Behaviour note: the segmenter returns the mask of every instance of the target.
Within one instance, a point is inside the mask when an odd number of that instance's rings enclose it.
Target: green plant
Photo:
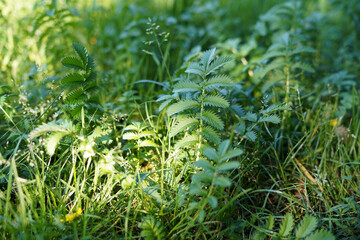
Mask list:
[[[182,78],[174,86],[172,95],[166,95],[159,98],[158,101],[165,101],[160,105],[160,110],[167,107],[166,111],[167,115],[173,118],[175,123],[170,130],[169,136],[174,137],[185,132],[181,140],[176,141],[175,147],[176,149],[194,145],[199,149],[207,141],[217,144],[221,141],[218,131],[223,130],[225,126],[223,121],[217,112],[230,106],[229,102],[221,92],[221,89],[229,87],[233,84],[233,80],[225,75],[219,75],[214,72],[227,63],[233,60],[228,57],[220,57],[215,59],[215,54],[216,48],[203,52],[199,63],[195,62],[190,63],[185,72],[189,74],[193,74],[197,77],[191,78]]]
[[[287,213],[281,223],[278,231],[273,231],[275,224],[275,220],[273,216],[269,215],[265,229],[265,231],[261,231],[259,230],[254,234],[253,239],[260,240],[265,239],[267,235],[275,239],[293,239],[297,240],[301,239],[310,240],[317,240],[321,239],[326,240],[335,240],[335,238],[331,232],[324,230],[316,230],[318,224],[318,220],[314,217],[310,215],[306,215],[302,220],[297,226],[295,232],[291,234],[294,227],[294,219],[291,213]]]

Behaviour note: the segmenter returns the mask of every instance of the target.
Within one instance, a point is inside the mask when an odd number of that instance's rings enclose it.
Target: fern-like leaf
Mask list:
[[[191,62],[185,72],[188,73],[196,74],[200,76],[202,76],[204,73],[204,68],[197,63],[196,62],[192,62],[192,64]]]
[[[211,111],[204,111],[202,114],[201,118],[208,124],[220,130],[222,130],[224,127],[224,123],[218,115]]]
[[[213,128],[209,126],[204,126],[206,127],[203,127],[201,132],[199,133],[203,136],[210,141],[216,144],[219,144],[221,140],[219,136],[218,132],[216,132]]]
[[[208,95],[203,98],[203,104],[206,106],[211,106],[225,108],[229,107],[230,104],[229,103],[223,96],[217,95]]]
[[[70,57],[70,56],[68,57],[64,57],[61,61],[62,64],[66,67],[75,69],[80,70],[86,70],[85,66],[83,65],[82,61],[75,57]]]
[[[217,87],[227,87],[232,86],[233,82],[234,83],[232,79],[228,76],[224,75],[217,75],[207,80],[204,85],[206,90],[210,90]]]
[[[194,108],[199,108],[200,106],[200,105],[197,101],[191,100],[183,100],[169,106],[167,110],[167,114],[170,116],[175,115],[173,114],[179,113],[186,110]]]
[[[145,217],[142,221],[139,225],[139,226],[142,230],[140,234],[141,236],[142,237],[147,240],[160,240],[165,239],[166,233],[164,228],[161,223],[153,217],[151,216]]]
[[[86,98],[87,97],[83,89],[82,88],[78,88],[71,91],[66,95],[65,100],[68,104],[76,104],[84,101]]]
[[[269,122],[275,124],[277,124],[281,122],[281,121],[280,117],[274,114],[275,115],[264,116],[259,119],[258,122]]]
[[[184,118],[186,119],[181,119],[171,130],[169,136],[169,137],[173,137],[177,135],[179,133],[185,130],[190,127],[197,125],[199,123],[198,119],[194,118]]]
[[[71,73],[64,76],[61,81],[62,85],[75,87],[78,86],[82,86],[82,83],[83,85],[85,79],[84,78],[81,74],[77,73]]]
[[[219,68],[228,63],[232,61],[233,61],[233,59],[229,57],[223,56],[221,57],[220,57],[214,60],[206,70],[206,75],[208,75],[212,73]]]
[[[199,89],[201,89],[199,85],[189,80],[184,80],[182,81],[177,83],[174,87],[174,92],[196,92],[201,90]]]
[[[67,134],[70,134],[75,133],[76,130],[74,125],[70,122],[66,121],[61,124],[56,124],[55,122],[45,123],[37,127],[37,128],[30,132],[29,136],[29,139],[33,139],[41,135],[45,134],[49,132],[63,132]]]
[[[196,135],[190,135],[186,136],[175,144],[175,149],[181,148],[187,146],[195,144],[198,142],[198,136]]]
[[[56,133],[52,133],[49,137],[46,138],[46,145],[45,145],[47,153],[51,156],[55,153],[56,148],[58,144],[63,137],[69,133],[67,132],[54,132]]]
[[[74,48],[77,54],[80,58],[82,62],[84,67],[87,69],[88,63],[88,57],[89,55],[87,49],[79,43],[72,43],[72,45]]]
[[[217,48],[212,48],[214,49],[210,49],[204,52],[200,59],[200,61],[203,67],[207,70],[208,67],[214,56],[216,49]]]

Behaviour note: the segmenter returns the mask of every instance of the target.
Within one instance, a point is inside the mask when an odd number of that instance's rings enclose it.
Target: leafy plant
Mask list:
[[[221,89],[229,87],[233,84],[233,80],[227,76],[215,74],[215,71],[233,60],[228,57],[220,57],[215,59],[215,54],[216,48],[203,52],[199,63],[195,62],[190,63],[185,72],[189,74],[194,74],[196,78],[181,78],[178,83],[174,86],[172,95],[166,95],[159,98],[158,101],[163,101],[160,107],[161,110],[167,107],[166,111],[167,115],[174,119],[174,124],[171,129],[169,135],[171,137],[177,136],[185,132],[181,140],[176,141],[175,147],[176,149],[185,147],[195,145],[200,149],[202,145],[208,141],[216,144],[220,143],[221,139],[218,131],[224,130],[225,125],[219,114],[220,109],[224,109],[229,108],[230,104],[226,97],[222,94]]]
[[[287,213],[281,223],[278,231],[276,232],[273,231],[274,225],[274,218],[271,214],[267,221],[266,227],[266,231],[257,231],[254,235],[254,239],[258,240],[265,239],[267,234],[275,239],[284,239],[282,238],[301,240],[299,239],[312,240],[317,240],[321,239],[326,240],[335,240],[335,238],[331,232],[324,230],[316,230],[318,224],[318,220],[314,217],[310,215],[306,215],[303,219],[297,226],[295,232],[291,234],[294,227],[294,219],[291,213]]]

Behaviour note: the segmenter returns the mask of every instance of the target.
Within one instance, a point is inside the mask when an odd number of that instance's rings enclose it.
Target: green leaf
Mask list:
[[[169,137],[173,137],[177,135],[178,133],[182,132],[188,128],[197,125],[199,123],[198,119],[194,118],[184,118],[186,119],[181,119],[170,131]]]
[[[138,145],[138,147],[158,147],[158,145],[152,141],[150,140],[145,140],[141,141]]]
[[[204,153],[205,156],[211,160],[215,161],[217,162],[219,157],[216,151],[214,151],[216,150],[212,148],[208,148],[206,149],[205,149],[203,153]]]
[[[218,115],[211,111],[204,111],[201,118],[208,124],[220,130],[222,130],[224,127],[224,123]]]
[[[81,86],[84,82],[85,79],[84,78],[81,74],[77,73],[71,73],[64,76],[61,81],[62,84],[68,86]]]
[[[142,230],[140,234],[141,236],[147,240],[151,240],[153,239],[157,240],[160,240],[165,238],[166,234],[165,230],[161,223],[153,217],[152,216],[148,216],[144,218],[143,218],[142,222],[139,224],[139,228],[143,229]]]
[[[74,57],[64,57],[61,61],[62,64],[66,67],[75,69],[80,70],[86,70],[82,62],[78,58]]]
[[[220,145],[219,143],[218,150],[218,154],[220,157],[221,158],[226,153],[230,146],[230,140],[228,139],[226,140],[224,140]]]
[[[287,213],[280,226],[279,233],[279,237],[285,237],[289,235],[293,228],[294,222],[294,221],[293,217],[291,213]]]
[[[323,230],[324,231],[317,231],[306,238],[305,240],[335,240],[335,237],[331,232]]]
[[[177,92],[196,92],[201,90],[200,86],[197,84],[189,80],[184,80],[180,82],[179,82],[174,86],[174,90],[172,90],[176,93]]]
[[[312,66],[308,64],[303,62],[297,62],[291,66],[291,68],[292,70],[297,69],[304,70],[302,71],[307,71],[313,73],[315,72],[314,68],[310,67]]]
[[[194,108],[199,108],[200,106],[200,105],[197,101],[191,100],[182,100],[169,106],[167,110],[167,114],[170,116],[175,115],[173,114],[179,113],[186,110]]]
[[[250,140],[251,142],[255,142],[257,138],[257,136],[255,132],[251,130],[252,131],[247,131],[245,135],[246,139]]]
[[[269,122],[275,124],[277,124],[281,122],[281,119],[278,117],[280,116],[278,116],[274,114],[275,115],[264,116],[259,119],[258,122]]]
[[[210,90],[217,87],[227,87],[232,86],[234,82],[233,81],[229,76],[223,75],[217,75],[207,80],[204,85],[205,89]]]
[[[215,167],[207,160],[201,159],[203,160],[199,160],[195,162],[194,161],[194,165],[199,168],[202,168],[206,170],[214,171],[215,169]]]
[[[79,43],[72,43],[73,46],[77,54],[80,58],[83,64],[83,67],[84,65],[87,69],[88,61],[88,52],[86,48]]]
[[[226,108],[230,106],[229,102],[222,96],[218,95],[209,95],[203,98],[203,104],[206,106],[212,106],[217,107]]]
[[[259,74],[260,76],[260,78],[262,78],[269,72],[275,69],[283,68],[285,65],[286,64],[285,61],[281,60],[282,61],[274,61],[269,64],[261,70]]]
[[[220,143],[221,139],[219,136],[218,132],[214,131],[216,130],[210,126],[206,126],[202,128],[200,134],[210,141],[216,144]]]
[[[296,231],[296,238],[303,238],[307,236],[315,230],[318,222],[316,218],[310,215],[306,215],[302,221],[300,223]]]
[[[210,196],[207,200],[210,206],[214,209],[218,206],[218,201],[216,197],[212,196]]]
[[[197,63],[193,62],[192,63],[191,62],[185,72],[187,73],[191,73],[196,74],[200,76],[202,76],[204,73],[204,68]]]
[[[231,150],[227,152],[223,155],[221,157],[220,162],[233,158],[234,158],[241,155],[243,152],[243,150],[239,149],[235,149]]]
[[[221,187],[229,187],[231,184],[231,180],[229,178],[222,176],[217,176],[214,181],[214,184]]]
[[[216,167],[217,170],[219,171],[223,171],[235,169],[239,167],[240,165],[240,163],[238,162],[233,161],[229,162],[226,162],[221,164]]]
[[[46,138],[46,149],[47,153],[51,156],[55,153],[56,148],[58,144],[63,137],[69,133],[65,132],[54,132],[56,133],[52,133],[49,137]]]
[[[219,68],[228,63],[232,61],[233,61],[233,59],[229,57],[223,56],[221,57],[220,57],[214,60],[206,70],[206,75],[208,75],[212,73]]]
[[[195,184],[191,184],[190,186],[189,193],[190,195],[194,195],[205,196],[207,195],[207,191],[203,189],[202,189]]]
[[[68,104],[72,104],[83,103],[87,97],[87,96],[82,88],[77,88],[72,90],[66,95],[65,100]]]
[[[268,230],[272,230],[274,226],[275,220],[273,216],[271,215],[269,215],[265,229],[266,228]]]
[[[199,182],[207,183],[211,183],[212,181],[212,177],[208,174],[201,172],[202,173],[198,173],[192,176],[192,181],[196,183],[201,183]]]
[[[205,210],[201,209],[203,210],[200,210],[197,218],[198,223],[202,223],[204,221],[206,214]]]
[[[214,56],[214,54],[216,50],[216,48],[212,48],[214,49],[210,49],[204,52],[200,58],[200,63],[201,61],[202,67],[203,65],[205,69],[207,69]]]
[[[55,122],[45,123],[37,127],[37,128],[30,132],[29,136],[28,136],[30,140],[35,138],[46,133],[51,132],[63,132],[67,134],[71,134],[75,133],[75,126],[70,122],[66,121],[60,124],[56,124]]]
[[[247,112],[245,116],[243,117],[242,118],[242,119],[247,120],[253,122],[257,122],[257,116],[256,114],[251,112]]]
[[[139,139],[139,137],[136,133],[132,132],[128,132],[123,134],[123,139],[126,140],[135,140]]]
[[[195,144],[198,142],[198,136],[196,135],[190,135],[186,136],[175,144],[175,149],[181,148],[187,146]]]

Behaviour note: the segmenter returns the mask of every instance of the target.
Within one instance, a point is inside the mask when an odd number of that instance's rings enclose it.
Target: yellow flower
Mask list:
[[[61,222],[70,222],[72,221],[81,215],[82,213],[83,212],[81,208],[79,207],[76,213],[71,214],[67,214],[65,217],[65,221],[64,219],[60,219]]]
[[[330,125],[334,127],[338,125],[338,121],[336,118],[335,120],[331,120],[330,123]],[[340,125],[340,124],[339,123],[339,125]]]

